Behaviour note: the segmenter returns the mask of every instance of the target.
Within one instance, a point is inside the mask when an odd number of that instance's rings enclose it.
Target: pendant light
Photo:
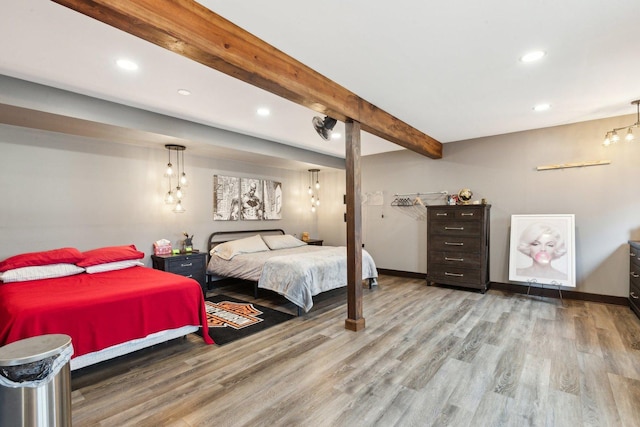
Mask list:
[[[169,153],[169,160],[164,174],[168,179],[169,189],[164,198],[165,204],[174,205],[173,212],[178,213],[184,213],[185,211],[182,201],[185,195],[183,187],[187,185],[187,181],[186,174],[184,170],[184,152],[187,148],[183,145],[167,144],[165,146]],[[178,173],[174,172],[172,160],[172,152],[175,152],[175,163]],[[176,185],[175,190],[172,186],[172,177],[176,175]]]
[[[309,169],[309,181],[308,194],[310,195],[311,203],[311,211],[315,213],[316,209],[320,204],[319,194],[315,193],[320,189],[319,176],[319,169]],[[313,191],[315,187],[316,192]]]

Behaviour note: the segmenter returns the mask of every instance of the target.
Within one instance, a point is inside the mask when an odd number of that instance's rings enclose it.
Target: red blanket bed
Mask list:
[[[200,285],[192,279],[145,267],[133,267],[126,269],[93,274],[82,273],[77,275],[59,278],[0,284],[0,346],[22,339],[43,334],[61,333],[71,336],[76,357],[161,331],[191,325],[201,325],[203,340],[208,344],[214,343],[209,337],[203,296]]]

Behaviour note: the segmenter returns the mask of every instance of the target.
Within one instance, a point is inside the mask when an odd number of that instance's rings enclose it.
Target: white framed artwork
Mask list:
[[[555,286],[576,287],[575,268],[575,214],[535,214],[533,215],[511,215],[510,255],[509,262],[509,280],[534,284],[546,284]]]

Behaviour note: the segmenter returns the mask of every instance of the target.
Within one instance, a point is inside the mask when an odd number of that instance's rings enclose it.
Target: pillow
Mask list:
[[[306,243],[298,239],[291,235],[272,235],[270,236],[261,236],[262,238],[269,248],[273,250],[280,249],[292,248],[306,245]]]
[[[39,266],[64,263],[67,264],[75,264],[83,259],[83,256],[81,252],[74,248],[62,248],[52,250],[28,253],[16,255],[6,259],[0,263],[0,272],[24,267],[35,266]]]
[[[100,264],[89,266],[86,267],[86,272],[90,274],[105,272],[124,269],[136,266],[145,266],[142,262],[135,260],[124,260],[122,261],[118,261]]]
[[[228,260],[232,259],[236,255],[240,254],[260,252],[269,250],[265,243],[259,235],[231,241],[218,245],[212,249],[212,253],[223,259]]]
[[[74,264],[64,263],[52,264],[41,266],[31,266],[18,268],[5,271],[0,274],[0,280],[5,283],[16,282],[45,279],[69,276],[81,273],[85,271],[85,269]]]
[[[140,259],[144,257],[144,253],[137,250],[134,244],[130,245],[105,247],[83,252],[84,258],[81,262],[77,262],[76,265],[84,267],[119,261]]]

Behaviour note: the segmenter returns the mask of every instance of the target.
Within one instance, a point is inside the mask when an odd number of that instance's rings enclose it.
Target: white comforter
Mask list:
[[[208,273],[223,276],[241,278],[258,282],[258,287],[275,291],[306,311],[310,310],[313,305],[313,296],[326,291],[346,286],[347,282],[346,259],[346,247],[313,246],[309,245],[291,249],[274,250],[250,254],[237,255],[231,261],[225,261],[213,255],[208,266]],[[378,278],[375,264],[369,253],[362,250],[362,279]]]

